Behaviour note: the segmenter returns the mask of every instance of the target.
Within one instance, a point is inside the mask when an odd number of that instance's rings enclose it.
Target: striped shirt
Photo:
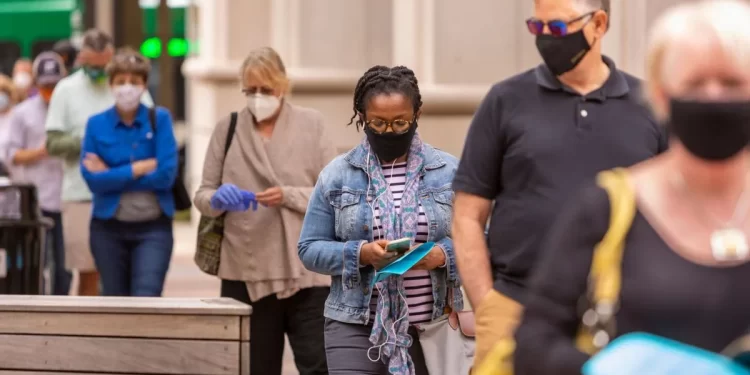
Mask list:
[[[403,276],[406,294],[410,324],[418,324],[430,322],[432,318],[434,300],[430,275],[428,270],[409,270]],[[406,178],[406,163],[395,164],[382,166],[383,173],[394,200],[394,206],[397,214],[400,213],[401,201],[404,190]],[[420,244],[428,241],[428,220],[420,203],[419,209],[418,224],[415,242]],[[384,238],[380,221],[379,207],[374,206],[374,239]],[[372,294],[370,305],[371,319],[375,319],[375,313],[379,293],[376,288]]]

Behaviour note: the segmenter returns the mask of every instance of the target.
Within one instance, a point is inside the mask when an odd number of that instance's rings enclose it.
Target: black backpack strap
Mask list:
[[[237,112],[232,112],[231,114],[231,118],[229,127],[225,143],[224,153],[225,157],[231,145],[232,140],[236,129],[238,114]]]
[[[149,109],[149,115],[150,125],[155,136],[156,130],[156,111],[155,106],[150,108]]]

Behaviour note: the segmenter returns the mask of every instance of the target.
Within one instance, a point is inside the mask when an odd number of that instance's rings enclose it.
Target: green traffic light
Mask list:
[[[167,50],[169,55],[173,57],[183,57],[188,54],[189,46],[187,40],[180,38],[174,38],[169,41]]]
[[[160,57],[162,52],[162,44],[160,39],[156,37],[152,37],[145,40],[142,44],[140,50],[141,50],[141,54],[150,59],[156,59]],[[190,49],[190,44],[185,38],[172,38],[167,45],[167,53],[172,57],[182,57],[187,56]]]
[[[140,50],[141,50],[141,54],[150,59],[155,59],[160,57],[162,51],[161,45],[161,41],[157,37],[152,37],[145,40],[142,44]]]

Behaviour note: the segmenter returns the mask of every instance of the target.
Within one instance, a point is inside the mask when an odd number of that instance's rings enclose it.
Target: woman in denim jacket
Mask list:
[[[354,97],[354,117],[358,129],[363,127],[366,137],[362,143],[349,152],[334,159],[322,172],[312,194],[300,237],[299,254],[304,265],[310,270],[332,276],[332,288],[325,306],[325,345],[330,374],[428,374],[415,326],[441,317],[447,307],[460,311],[463,304],[450,234],[453,196],[451,185],[457,165],[456,158],[422,142],[416,131],[422,104],[416,77],[409,68],[376,66],[366,72],[357,85]],[[409,237],[414,245],[429,241],[437,244],[424,259],[401,277],[390,277],[370,288],[378,264],[392,257],[385,249],[387,241]]]

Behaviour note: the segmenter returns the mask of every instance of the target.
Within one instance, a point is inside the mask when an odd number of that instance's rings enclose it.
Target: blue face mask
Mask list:
[[[385,267],[377,271],[372,283],[372,286],[390,276],[396,275],[401,276],[413,267],[431,251],[435,244],[434,242],[427,242],[407,252],[402,256]]]

